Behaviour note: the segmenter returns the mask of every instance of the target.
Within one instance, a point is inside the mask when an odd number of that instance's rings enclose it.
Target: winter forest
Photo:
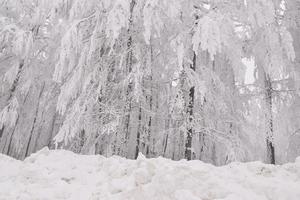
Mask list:
[[[47,146],[51,149],[67,149],[79,154],[100,154],[107,157],[115,155],[135,160],[140,152],[148,158],[152,158],[160,156],[174,160],[199,160],[216,165],[223,165],[235,161],[247,162],[257,160],[273,164],[280,164],[292,161],[300,154],[300,0],[294,0],[27,0],[0,0],[0,152],[21,160]]]

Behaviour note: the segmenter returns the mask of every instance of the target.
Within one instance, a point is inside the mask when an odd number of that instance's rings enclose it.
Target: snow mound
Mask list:
[[[300,200],[300,159],[298,158],[295,163],[291,163],[280,166],[267,165],[260,162],[244,163],[232,163],[226,166],[218,167],[198,161],[172,161],[164,158],[148,159],[141,155],[135,161],[117,157],[106,158],[98,155],[90,156],[78,155],[68,151],[60,150],[52,151],[44,149],[21,162],[0,154],[0,200],[54,200],[58,199],[81,200],[176,200]]]

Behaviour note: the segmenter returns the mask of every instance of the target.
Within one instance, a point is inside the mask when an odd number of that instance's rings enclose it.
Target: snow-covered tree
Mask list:
[[[299,87],[299,69],[295,68],[299,54],[296,39],[299,28],[297,11],[298,1],[246,0],[227,1],[223,0],[96,0],[14,1],[0,1],[0,61],[1,83],[0,110],[0,151],[21,159],[45,146],[70,149],[76,152],[87,154],[119,155],[134,159],[140,151],[148,157],[163,156],[175,159],[198,159],[220,165],[235,160],[249,160],[267,157],[268,162],[275,163],[275,152],[279,160],[287,160],[289,142],[278,142],[282,137],[291,138],[297,125],[291,125],[290,120],[285,120],[288,134],[279,123],[283,116],[294,116],[290,110],[295,109]],[[248,71],[249,66],[245,66],[245,60],[251,60],[255,66],[254,82],[250,84],[245,82],[245,76],[252,76]]]

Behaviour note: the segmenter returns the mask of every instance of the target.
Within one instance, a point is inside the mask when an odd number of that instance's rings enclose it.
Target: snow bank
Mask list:
[[[0,200],[18,199],[25,200],[54,200],[59,199],[82,200],[161,200],[281,200],[300,200],[300,157],[294,163],[277,166],[266,165],[259,162],[245,163],[234,163],[221,167],[217,167],[198,161],[173,161],[161,158],[153,159],[145,159],[142,155],[135,161],[117,157],[105,158],[101,156],[91,156],[77,155],[71,152],[61,150],[57,151],[51,151],[44,149],[21,162],[0,154]]]

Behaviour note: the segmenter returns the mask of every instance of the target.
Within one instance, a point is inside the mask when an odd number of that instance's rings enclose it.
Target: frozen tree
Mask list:
[[[88,154],[117,155],[135,159],[140,151],[148,157],[164,156],[174,159],[198,159],[219,165],[236,160],[263,159],[270,163],[275,163],[275,159],[287,160],[287,153],[291,151],[289,139],[284,142],[279,138],[291,138],[299,124],[291,124],[290,118],[297,114],[290,111],[296,109],[299,89],[299,71],[296,67],[299,55],[296,36],[299,29],[299,16],[297,12],[298,1],[246,0],[227,1],[223,0],[91,0],[19,1],[0,1],[0,69],[1,75],[0,118],[0,151],[21,159],[45,146],[69,149],[78,153]],[[250,76],[244,63],[248,59],[256,66],[252,84],[244,82],[245,76]],[[284,126],[279,126],[282,118],[286,119]]]

